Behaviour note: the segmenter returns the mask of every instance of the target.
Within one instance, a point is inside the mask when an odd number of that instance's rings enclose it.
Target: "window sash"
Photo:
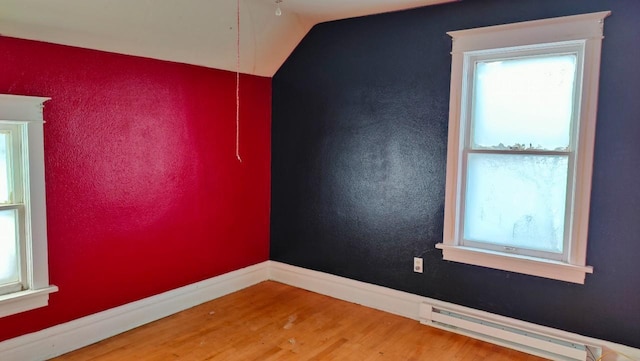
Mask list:
[[[540,142],[557,149],[574,149],[575,122],[581,93],[576,91],[581,81],[582,43],[565,45],[558,49],[556,44],[548,44],[548,47],[538,46],[533,53],[531,49],[495,49],[493,53],[485,54],[469,54],[464,65],[465,71],[469,73],[469,86],[465,91],[468,107],[465,120],[469,123],[469,132],[465,140],[467,148],[497,150],[508,149],[548,151],[552,147],[537,149]],[[540,82],[539,77],[548,81],[569,80],[571,76],[573,82],[554,84],[552,91],[560,91],[554,101],[571,100],[570,106],[559,109],[552,109],[553,113],[535,108],[537,112],[542,112],[544,118],[536,120],[539,124],[533,124],[530,110],[533,105],[525,103],[540,101],[539,97],[547,96],[546,101],[551,101],[547,93],[541,93],[541,89],[536,90],[536,81],[540,87],[548,87],[548,82]],[[538,122],[549,123],[549,116],[559,116],[556,112],[567,117],[568,123],[555,123],[556,119],[551,119],[550,127],[563,124],[568,128],[555,128],[557,139],[535,139],[538,132],[545,127]],[[527,79],[527,86],[517,86],[519,81],[511,77],[521,77],[523,72],[513,70],[514,62],[526,62],[538,76],[534,79]],[[483,146],[475,143],[479,139],[486,138],[488,133],[494,138],[493,142],[500,141],[501,148],[496,143]],[[532,133],[523,132],[523,129],[511,128],[513,124],[523,119],[527,122],[523,126]],[[564,58],[564,73],[557,67],[563,63],[550,64],[543,61]],[[511,98],[513,104],[505,101],[512,94],[503,94],[508,87],[513,92],[519,93],[519,97]],[[571,72],[567,72],[567,56],[573,58],[574,63]],[[498,87],[489,86],[490,82],[482,80],[487,77],[497,82]],[[491,127],[490,130],[478,131],[483,128],[480,124]],[[505,74],[514,73],[508,80],[504,79]],[[479,71],[480,64],[485,64],[485,71]],[[518,133],[518,137],[504,129],[509,129]],[[560,77],[551,79],[549,75],[559,75]],[[530,108],[518,108],[518,103]],[[482,113],[491,110],[490,117]],[[497,138],[494,137],[501,131],[505,132]],[[497,102],[491,100],[496,98],[505,100]],[[563,135],[570,138],[563,143]],[[533,138],[522,139],[528,135]],[[505,116],[504,112],[509,112],[509,116]],[[522,141],[528,144],[516,144]],[[491,95],[491,91],[499,92]],[[497,112],[496,105],[501,111]],[[533,90],[531,94],[526,93]]]
[[[570,180],[570,176],[572,165],[573,152],[566,152],[552,151],[548,152],[532,151],[498,151],[476,150],[466,150],[463,154],[463,170],[461,174],[461,182],[460,203],[457,216],[459,220],[459,227],[458,231],[457,244],[461,246],[483,249],[497,252],[521,255],[567,262],[570,251],[570,232],[571,212],[570,201],[571,197]],[[468,197],[467,190],[469,179],[468,159],[470,154],[506,156],[516,155],[545,156],[563,157],[567,159],[567,181],[565,184],[565,192],[563,222],[564,227],[562,231],[563,237],[561,241],[562,247],[562,252],[554,252],[537,249],[525,245],[505,244],[490,239],[484,240],[476,240],[465,238],[466,214],[467,199]]]
[[[473,115],[473,103],[475,99],[475,80],[476,66],[478,62],[501,61],[549,56],[576,55],[576,69],[570,130],[570,140],[567,151],[574,151],[577,147],[577,134],[580,127],[581,90],[583,85],[585,46],[585,40],[575,41],[569,41],[502,48],[464,52],[462,68],[463,76],[460,121],[462,127],[463,150],[479,150],[502,151],[497,149],[488,149],[475,147],[472,138],[474,122]],[[535,150],[541,152],[551,152],[551,150]]]
[[[24,290],[24,286],[22,282],[12,282],[14,283],[3,284],[5,285],[0,285],[0,296]]]

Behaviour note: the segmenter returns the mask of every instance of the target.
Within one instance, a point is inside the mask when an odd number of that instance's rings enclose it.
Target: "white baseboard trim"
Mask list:
[[[420,304],[426,303],[480,317],[492,319],[496,321],[528,329],[541,335],[573,341],[577,343],[599,347],[604,351],[602,361],[640,361],[640,349],[630,347],[555,329],[481,311],[449,303],[350,279],[294,266],[274,261],[269,261],[270,280],[279,282],[336,298],[420,321]]]
[[[58,325],[36,332],[0,342],[0,359],[4,361],[39,361],[58,356],[71,351],[91,344],[123,332],[225,295],[267,280],[269,273],[269,262],[263,262],[258,264],[228,273],[121,306]]]
[[[142,325],[267,280],[272,280],[332,297],[416,320],[420,320],[420,304],[426,302],[431,304],[528,328],[544,335],[572,340],[578,343],[600,347],[604,350],[602,361],[640,361],[640,349],[630,347],[533,324],[416,295],[321,272],[310,270],[273,261],[267,261],[261,263],[157,295],[16,338],[0,342],[0,360],[5,361],[40,361],[60,355],[105,339]]]
[[[271,280],[332,297],[394,314],[415,320],[419,320],[419,305],[424,298],[420,296],[375,285],[325,273],[298,267],[274,261],[270,261],[269,267]]]

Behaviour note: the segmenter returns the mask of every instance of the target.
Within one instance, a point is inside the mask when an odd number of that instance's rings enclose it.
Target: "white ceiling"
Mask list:
[[[233,71],[237,70],[237,0],[0,0],[0,35],[8,36],[173,61]],[[447,2],[455,0],[283,0],[280,4],[282,16],[275,16],[276,0],[240,0],[240,72],[271,77],[314,24],[327,21],[399,10]]]

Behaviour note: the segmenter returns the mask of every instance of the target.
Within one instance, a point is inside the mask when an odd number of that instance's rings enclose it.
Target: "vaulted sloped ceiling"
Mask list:
[[[0,0],[0,35],[29,39],[192,64],[227,70],[236,71],[238,35],[237,28],[237,0]],[[312,26],[321,22],[399,10],[447,2],[453,0],[283,0],[279,5],[282,11],[282,16],[275,16],[276,0],[240,0],[240,72],[269,77],[273,75]]]

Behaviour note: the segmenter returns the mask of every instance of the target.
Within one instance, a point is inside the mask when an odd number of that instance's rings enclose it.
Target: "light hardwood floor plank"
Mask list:
[[[406,360],[515,361],[535,361],[544,359],[420,324],[416,321],[321,295],[275,282],[267,281],[181,312],[53,359],[59,361],[100,361],[145,360],[151,361],[182,360],[203,361],[207,360],[244,361],[299,360],[314,361],[329,360],[352,361]]]

